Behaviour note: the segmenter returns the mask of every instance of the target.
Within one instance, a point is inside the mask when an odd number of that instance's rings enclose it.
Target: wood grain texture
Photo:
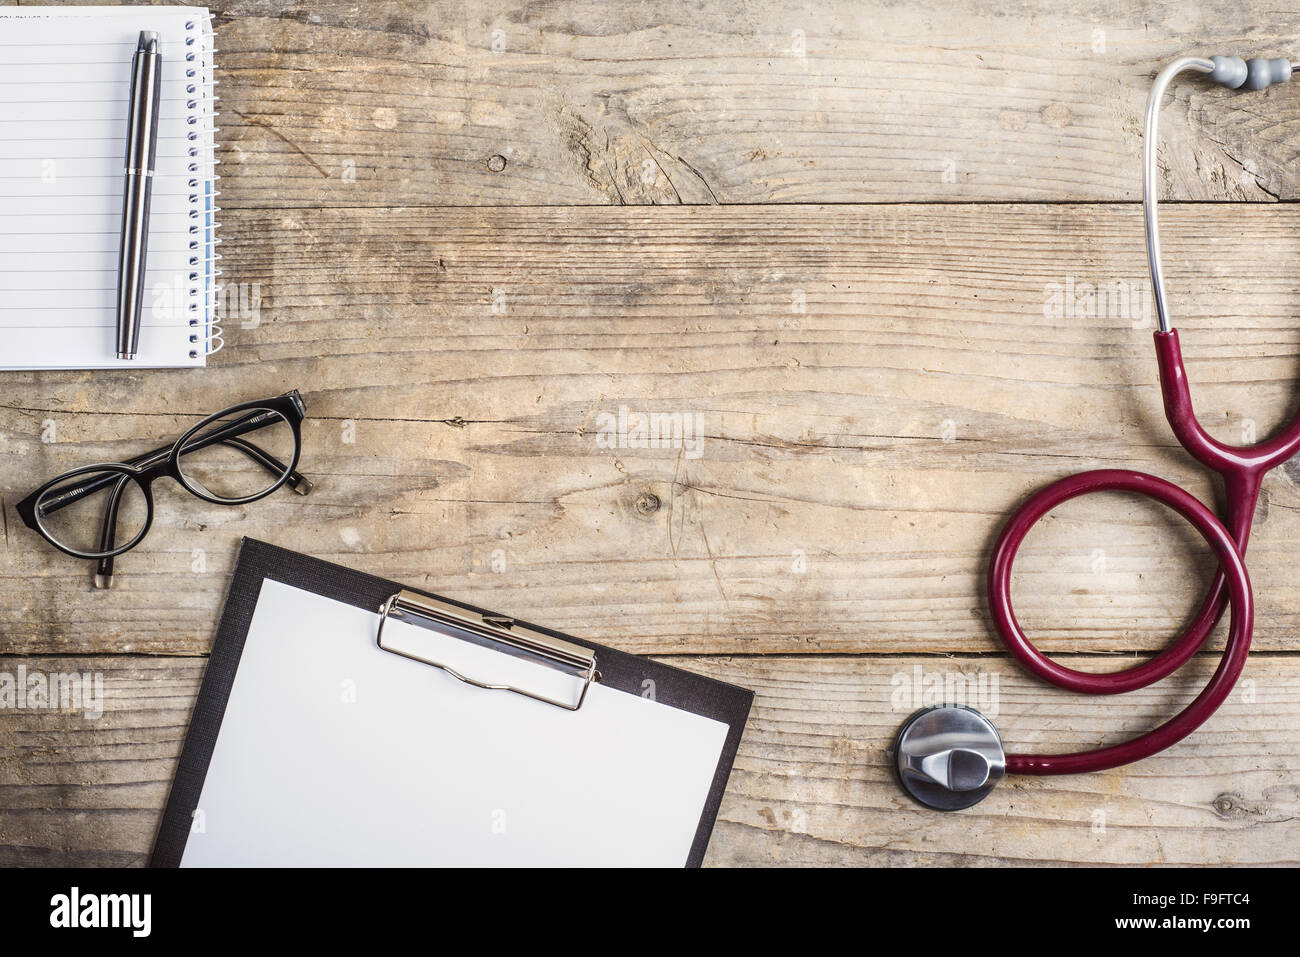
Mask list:
[[[228,232],[231,280],[261,287],[260,322],[227,321],[229,345],[204,372],[10,374],[0,422],[0,494],[6,502],[0,628],[11,652],[205,652],[241,533],[261,538],[644,653],[993,651],[981,595],[985,554],[1010,509],[1047,481],[1091,467],[1133,467],[1161,474],[1209,497],[1212,483],[1175,443],[1160,409],[1148,317],[1098,303],[1102,316],[1051,317],[1052,288],[1123,283],[1143,291],[1140,215],[1125,206],[695,208],[647,212],[583,209],[290,211],[236,216]],[[59,470],[144,452],[209,410],[297,386],[309,401],[303,467],[318,484],[307,499],[286,491],[244,508],[211,507],[160,485],[155,528],[144,545],[121,560],[115,590],[92,592],[85,564],[54,554],[19,522],[12,503]],[[1223,230],[1206,236],[1196,209],[1170,207],[1167,226],[1169,280],[1201,418],[1218,438],[1240,443],[1249,426],[1262,438],[1295,409],[1300,214],[1288,208],[1217,207]],[[1142,501],[1103,495],[1069,504],[1034,531],[1018,567],[1017,601],[1030,632],[1052,651],[1133,653],[1163,646],[1190,612],[1209,573],[1208,551],[1173,517]],[[1300,537],[1300,474],[1290,467],[1268,478],[1252,541],[1251,567],[1259,603],[1256,648],[1289,649],[1300,620],[1289,557]],[[698,415],[699,448],[602,448],[601,417],[620,410]]]
[[[344,0],[217,0],[225,207],[276,209],[319,206],[1036,201],[1139,200],[1142,115],[1156,66],[1184,53],[1300,56],[1292,11],[1267,0],[1121,3],[1108,0],[1062,7],[1025,0],[964,0],[920,5],[836,0],[793,8],[771,0],[727,0],[706,4],[658,0],[643,3],[389,0],[358,5]],[[1166,110],[1161,165],[1165,194],[1184,199],[1268,201],[1296,198],[1300,185],[1294,129],[1300,121],[1300,94],[1288,86],[1245,98],[1190,82],[1177,87]]]
[[[692,659],[681,664],[757,689],[758,695],[710,850],[710,864],[856,865],[1245,864],[1292,864],[1300,853],[1300,778],[1296,773],[1300,691],[1293,657],[1255,657],[1235,695],[1196,734],[1157,757],[1108,772],[1076,776],[1007,778],[982,804],[962,812],[939,814],[913,804],[899,790],[888,751],[900,723],[916,706],[932,703],[914,690],[928,680],[970,675],[970,688],[985,676],[986,697],[957,698],[993,710],[1008,751],[1069,752],[1117,742],[1153,727],[1187,703],[1209,677],[1216,659],[1200,658],[1183,674],[1144,691],[1109,699],[1089,698],[1045,688],[1002,658],[812,658]],[[1082,657],[1077,666],[1097,671],[1107,661]]]
[[[1198,733],[1160,757],[1112,772],[1059,778],[1011,778],[976,809],[945,815],[922,810],[900,795],[886,751],[899,722],[914,706],[909,685],[915,675],[984,674],[985,707],[995,711],[1009,747],[1065,750],[1112,742],[1152,725],[1187,701],[1212,670],[1212,660],[1199,658],[1185,677],[1107,703],[1044,690],[1002,659],[812,657],[669,658],[670,662],[756,689],[757,697],[706,862],[715,865],[828,864],[1296,864],[1300,859],[1300,675],[1294,658],[1255,657],[1234,697]],[[198,659],[111,657],[19,659],[30,670],[102,673],[107,707],[97,721],[72,712],[35,711],[8,713],[0,727],[0,864],[142,864],[147,860],[203,670]],[[7,658],[0,670],[13,672],[17,662]]]
[[[1298,55],[1293,23],[1268,3],[1210,3],[1189,18],[1179,5],[1109,3],[1058,13],[1040,3],[967,0],[924,8],[847,0],[792,9],[778,2],[522,3],[367,4],[367,23],[357,24],[354,4],[238,4],[221,13],[228,173],[238,166],[227,205],[642,204],[1138,199],[1142,117],[1153,65],[1194,50]],[[1180,88],[1167,115],[1163,180],[1168,195],[1189,199],[1264,200],[1296,197],[1300,184],[1293,130],[1300,118],[1300,98],[1293,89],[1270,90],[1245,107],[1224,91]]]

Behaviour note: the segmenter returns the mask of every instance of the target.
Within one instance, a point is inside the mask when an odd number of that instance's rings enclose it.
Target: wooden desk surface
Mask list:
[[[142,864],[152,846],[240,537],[247,534],[753,687],[758,695],[707,859],[725,864],[1297,863],[1300,859],[1299,465],[1268,477],[1248,556],[1259,609],[1254,648],[1242,685],[1206,727],[1162,756],[1106,774],[1008,781],[980,806],[956,815],[925,813],[899,794],[886,753],[895,729],[936,680],[981,675],[1011,749],[1069,750],[1116,741],[1158,723],[1197,694],[1219,659],[1211,652],[1156,687],[1111,700],[1065,694],[1026,677],[996,642],[981,593],[988,549],[1008,511],[1052,478],[1103,465],[1151,470],[1208,497],[1215,487],[1174,441],[1159,407],[1140,205],[1141,115],[1154,69],[1182,52],[1300,55],[1294,17],[1256,0],[1080,5],[1063,14],[1020,1],[913,5],[831,0],[792,12],[777,2],[373,2],[218,0],[225,279],[243,306],[225,318],[227,346],[203,371],[2,374],[0,668],[103,673],[106,714],[0,711],[0,864]],[[1225,442],[1264,436],[1296,411],[1300,365],[1300,89],[1239,96],[1185,82],[1165,107],[1162,162],[1168,283],[1202,422]],[[317,483],[308,499],[285,492],[245,508],[217,508],[161,487],[153,534],[119,563],[116,588],[93,591],[87,566],[48,549],[18,521],[13,503],[58,470],[137,454],[218,407],[295,388],[308,399],[303,468]],[[1191,613],[1213,565],[1191,531],[1146,502],[1103,495],[1066,505],[1034,531],[1017,566],[1017,611],[1039,645],[1080,668],[1117,669],[1165,645]],[[607,425],[620,411],[698,416],[700,444],[611,449]]]

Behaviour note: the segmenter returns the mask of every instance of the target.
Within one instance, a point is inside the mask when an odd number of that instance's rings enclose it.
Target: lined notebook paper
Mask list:
[[[203,366],[206,355],[220,346],[214,321],[217,303],[213,42],[210,15],[200,7],[0,7],[0,369],[27,369]],[[123,172],[132,58],[141,29],[161,34],[163,63],[157,155],[151,213],[145,300],[138,357],[130,362],[115,357],[117,266],[123,199]]]

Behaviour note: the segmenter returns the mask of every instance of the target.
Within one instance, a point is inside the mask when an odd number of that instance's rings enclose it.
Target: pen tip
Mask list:
[[[156,53],[159,52],[160,42],[160,34],[155,31],[141,31],[139,35],[137,51],[142,52]]]

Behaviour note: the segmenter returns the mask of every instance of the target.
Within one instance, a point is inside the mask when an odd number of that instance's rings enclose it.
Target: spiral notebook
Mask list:
[[[211,17],[203,7],[0,7],[0,369],[57,369],[197,367],[219,347],[216,215],[214,50]],[[117,262],[122,211],[124,154],[132,57],[140,30],[156,30],[162,38],[163,76],[140,353],[133,362],[115,357]]]

